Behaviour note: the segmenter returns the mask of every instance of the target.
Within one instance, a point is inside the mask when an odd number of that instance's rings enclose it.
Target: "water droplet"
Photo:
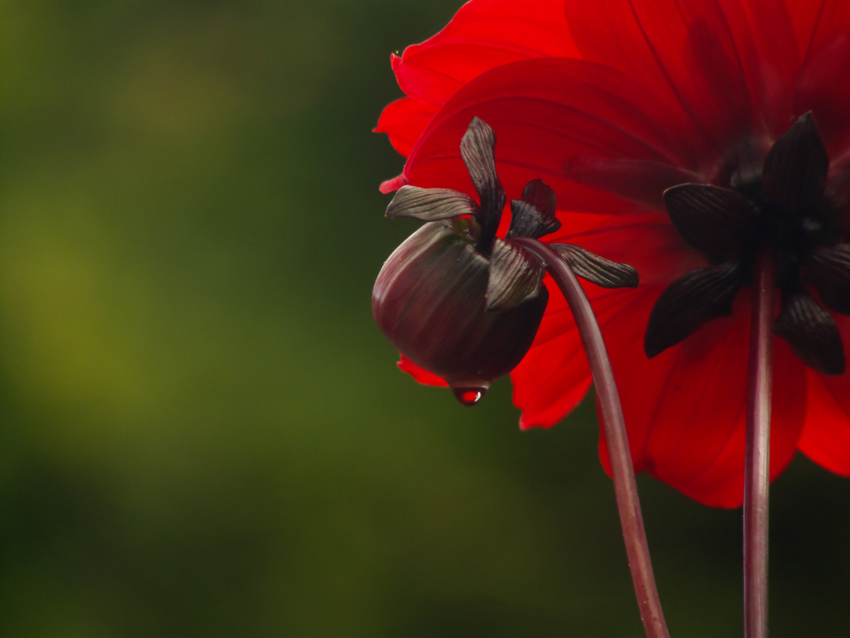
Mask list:
[[[452,386],[452,390],[456,398],[462,405],[470,407],[476,405],[483,399],[487,392],[488,388],[485,386],[470,387],[472,386]]]

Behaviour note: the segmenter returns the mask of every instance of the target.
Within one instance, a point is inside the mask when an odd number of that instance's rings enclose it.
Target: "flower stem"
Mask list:
[[[759,258],[754,279],[750,345],[746,432],[746,449],[744,495],[744,612],[745,638],[768,638],[767,605],[769,483],[769,448],[771,403],[771,377],[772,373],[774,262],[770,251],[763,251]]]
[[[595,386],[608,448],[616,497],[629,563],[642,621],[648,638],[669,638],[655,582],[640,506],[628,440],[617,390],[609,359],[597,321],[585,294],[572,271],[556,252],[541,242],[527,238],[513,238],[514,242],[519,243],[544,261],[550,274],[562,292],[573,315],[588,359]]]

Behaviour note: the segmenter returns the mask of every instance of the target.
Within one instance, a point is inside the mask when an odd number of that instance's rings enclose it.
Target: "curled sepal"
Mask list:
[[[474,117],[462,138],[460,148],[462,157],[479,197],[480,205],[479,219],[482,229],[482,234],[479,240],[479,249],[489,255],[490,244],[495,236],[506,201],[506,196],[498,177],[495,166],[495,153],[496,137],[493,129],[479,118]]]
[[[647,357],[652,358],[671,346],[676,345],[712,319],[731,315],[733,301],[742,283],[742,275],[740,265],[734,261],[715,268],[703,268],[690,271],[677,279],[664,290],[651,311],[644,341],[644,347]]]
[[[534,298],[539,294],[545,267],[539,259],[523,248],[510,242],[497,238],[493,243],[486,296],[486,311],[497,312],[512,309]]]
[[[826,187],[829,164],[827,151],[818,131],[811,112],[800,117],[772,146],[765,160],[763,171],[763,187],[766,198],[781,210],[786,212],[797,211],[821,197]]]
[[[831,247],[819,247],[812,250],[805,261],[808,279],[815,287],[824,303],[833,310],[844,315],[850,315],[850,244],[841,243]]]
[[[844,373],[846,365],[842,340],[837,326],[831,315],[821,307],[805,292],[791,292],[783,294],[782,309],[774,325],[774,332],[790,344],[799,358],[808,366],[818,372],[829,375],[839,375]]]
[[[478,205],[473,198],[463,193],[449,189],[436,188],[432,190],[406,185],[397,191],[386,212],[387,218],[409,217],[428,222],[441,220],[464,215],[477,215],[479,210]]]
[[[528,237],[537,239],[560,229],[561,223],[555,215],[556,199],[554,191],[540,179],[534,179],[525,186],[520,200],[511,200],[512,217],[510,227],[507,233],[507,237]]]
[[[722,257],[733,254],[742,247],[751,234],[755,221],[754,207],[745,196],[731,189],[705,184],[681,184],[664,191],[664,200],[672,223],[684,240],[690,245],[708,255]]]
[[[574,244],[549,244],[567,263],[575,275],[602,287],[609,288],[637,287],[639,283],[638,271],[628,264],[610,261]]]

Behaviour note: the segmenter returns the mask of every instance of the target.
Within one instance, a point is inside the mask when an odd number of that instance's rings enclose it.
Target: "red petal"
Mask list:
[[[551,294],[546,313],[530,350],[511,374],[514,405],[523,410],[519,425],[523,430],[532,427],[551,427],[573,410],[585,395],[592,381],[588,364],[577,329],[563,296],[559,292]]]
[[[831,157],[836,158],[848,151],[850,132],[850,83],[846,80],[850,72],[850,29],[846,29],[843,33],[810,57],[801,73],[797,97],[795,101],[795,111],[800,114],[812,111],[817,126]]]
[[[654,98],[663,101],[680,101],[697,126],[720,150],[759,128],[760,120],[751,104],[764,104],[764,79],[761,75],[760,55],[755,48],[754,41],[764,45],[778,38],[772,52],[782,46],[781,34],[791,35],[789,21],[771,17],[770,11],[757,11],[753,18],[769,19],[760,29],[758,39],[751,32],[746,13],[729,2],[726,14],[717,0],[691,1],[675,0],[566,0],[565,9],[574,39],[582,55],[587,59],[612,66],[637,79]],[[796,61],[783,58],[768,61],[792,69]],[[788,68],[776,71],[781,78],[788,78]],[[774,1],[777,7],[782,8],[781,2]]]
[[[514,390],[513,403],[523,411],[519,424],[523,429],[536,426],[550,427],[566,416],[585,395],[591,383],[591,376],[585,353],[571,313],[562,294],[551,294],[548,308],[531,349],[523,360],[511,374]],[[634,298],[633,291],[606,290],[604,295],[593,303],[594,310],[600,321],[617,313]],[[583,287],[604,290],[583,281]]]
[[[404,174],[402,174],[390,179],[382,182],[379,188],[381,193],[386,194],[393,192],[408,184],[407,180]]]
[[[429,105],[412,98],[403,98],[390,104],[384,108],[374,132],[387,133],[394,148],[401,154],[406,157],[410,154],[411,150],[437,110],[434,106]]]
[[[847,74],[850,70],[848,36],[850,32],[850,4],[844,0],[785,0],[795,28],[799,49],[804,65],[800,75],[798,93],[795,103],[795,115],[801,115],[810,110],[814,113],[816,122],[833,158],[845,153],[850,145],[850,124],[846,115],[850,102],[850,89],[846,80]]]
[[[827,469],[844,476],[850,476],[850,375],[825,376],[808,369],[808,404],[805,424],[799,447],[806,456]],[[850,318],[833,315],[841,333],[845,349],[850,345]]]
[[[809,60],[832,42],[850,27],[850,5],[844,0],[786,0],[797,31],[804,59]]]
[[[644,470],[692,498],[708,505],[734,507],[741,505],[743,494],[745,408],[749,323],[749,294],[745,291],[739,294],[732,317],[713,321],[679,345],[648,361],[642,351],[643,331],[649,311],[661,288],[647,288],[636,301],[602,327],[617,377],[636,470]],[[804,381],[804,369],[784,342],[776,339],[775,350],[771,455],[771,478],[777,476],[788,464],[796,451],[804,416],[805,398],[800,390]],[[606,470],[610,471],[604,437],[600,443],[600,454]]]
[[[586,394],[591,384],[591,376],[577,333],[575,330],[566,332],[544,349],[531,349],[522,362],[511,374],[514,387],[513,396],[514,405],[521,409],[520,428],[525,429],[533,427],[551,427],[572,411]]]
[[[693,249],[685,243],[673,226],[667,213],[637,213],[628,215],[613,215],[607,218],[598,218],[597,223],[589,227],[585,221],[581,228],[572,220],[577,216],[563,213],[559,217],[563,223],[562,231],[546,237],[546,241],[552,243],[570,243],[578,245],[609,260],[626,263],[636,268],[639,273],[641,286],[649,284],[668,284],[686,271],[706,265],[704,259]],[[605,293],[600,289],[591,289],[591,298]]]
[[[513,0],[474,0],[464,5],[444,29],[424,43],[408,47],[400,58],[395,58],[393,66],[400,86],[407,95],[437,106],[441,105],[462,86],[485,71],[510,62],[537,57],[574,57],[578,55],[567,28],[561,0],[539,0],[535,2],[517,2]]]
[[[784,0],[752,0],[743,2],[724,2],[721,6],[731,30],[745,72],[755,108],[763,114],[772,139],[778,138],[793,121],[792,105],[793,93],[789,89],[793,84],[800,69],[803,56],[799,49],[788,45],[796,40],[795,25]]]
[[[411,375],[419,383],[425,385],[443,387],[448,387],[448,383],[440,377],[421,368],[401,354],[400,359],[397,365],[403,371]]]
[[[825,0],[785,0],[785,4],[788,12],[791,18],[796,37],[798,52],[801,58],[804,59],[809,49],[813,31]]]
[[[663,193],[667,189],[680,184],[703,182],[702,176],[675,166],[642,160],[626,160],[617,158],[603,159],[573,158],[565,163],[564,170],[567,176],[575,182],[596,188],[660,210],[664,209]]]
[[[576,184],[564,176],[564,162],[574,158],[611,158],[642,160],[691,168],[704,163],[709,150],[695,142],[692,128],[681,110],[668,111],[656,99],[618,71],[579,60],[549,58],[513,63],[488,72],[466,85],[436,115],[413,151],[405,169],[409,183],[424,187],[445,187],[472,193],[471,183],[460,158],[459,142],[470,121],[476,116],[489,124],[497,134],[496,157],[500,180],[511,197],[533,179],[542,178],[557,192],[561,208],[598,212],[636,209],[637,205],[592,187]]]
[[[520,424],[523,428],[535,426],[549,427],[557,423],[573,409],[585,394],[591,381],[587,361],[571,314],[561,294],[550,295],[549,305],[531,350],[511,375],[514,386],[514,404],[523,411]],[[639,268],[641,282],[668,283],[681,273],[704,264],[701,257],[679,237],[666,214],[649,213],[607,217],[571,213],[559,215],[564,223],[562,231],[550,237],[546,241],[574,243],[606,258],[629,263]],[[607,290],[582,281],[600,323],[610,321],[613,316],[620,316],[624,305],[632,304],[636,294],[642,295],[642,291]],[[639,326],[637,342],[642,344],[648,311],[636,321]]]
[[[845,153],[843,157],[840,157],[831,162],[829,175],[827,185],[827,195],[834,198],[840,202],[846,202],[850,201],[850,153]]]

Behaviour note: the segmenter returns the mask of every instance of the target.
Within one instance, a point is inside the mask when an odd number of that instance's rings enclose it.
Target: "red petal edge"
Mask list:
[[[393,67],[400,87],[407,95],[439,107],[462,86],[487,70],[515,61],[538,57],[577,57],[578,53],[567,27],[562,0],[536,0],[532,2],[518,2],[514,0],[472,0],[461,7],[447,26],[434,36],[422,43],[408,47],[399,58],[393,59]]]
[[[850,397],[850,374],[833,377],[819,374],[807,369],[808,403],[805,425],[800,443],[800,450],[813,461],[825,468],[840,475],[850,477]],[[850,318],[833,315],[839,328],[846,349],[850,343]]]
[[[589,367],[578,332],[563,297],[558,293],[551,295],[548,308],[531,349],[511,374],[513,386],[513,404],[521,410],[520,427],[526,429],[533,427],[552,427],[575,408],[588,391],[592,381]]]
[[[402,353],[400,360],[397,364],[401,370],[411,375],[419,383],[425,385],[439,387],[448,387],[448,383],[440,377],[421,368],[409,360]]]
[[[409,155],[415,144],[437,111],[436,107],[419,101],[413,98],[403,98],[388,105],[383,111],[374,132],[388,134],[391,143],[398,152],[405,157]]]

